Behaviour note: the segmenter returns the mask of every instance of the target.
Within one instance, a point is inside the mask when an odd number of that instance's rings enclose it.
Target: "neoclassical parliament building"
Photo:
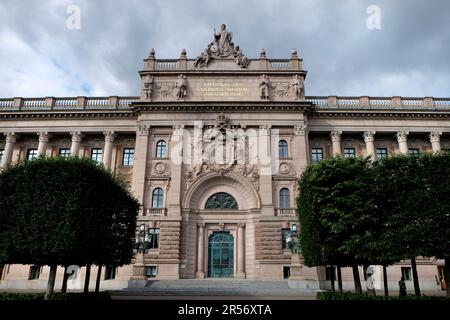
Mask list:
[[[450,149],[450,99],[427,97],[373,97],[305,96],[306,71],[296,49],[288,53],[288,58],[270,59],[262,48],[257,58],[248,58],[240,47],[233,42],[233,35],[224,24],[199,56],[190,60],[183,48],[178,59],[159,59],[152,48],[139,73],[141,84],[139,96],[10,98],[0,98],[0,157],[2,166],[21,160],[40,156],[75,155],[92,158],[122,177],[142,205],[138,218],[138,226],[145,235],[145,252],[137,254],[130,265],[103,267],[101,288],[122,290],[135,280],[230,278],[256,280],[279,280],[296,277],[309,283],[312,288],[326,288],[331,269],[326,267],[307,268],[289,245],[298,222],[295,206],[297,191],[297,180],[306,166],[334,155],[349,157],[368,155],[375,159],[398,153],[412,154]],[[0,289],[42,289],[47,286],[48,267],[24,265],[1,265]],[[441,290],[445,285],[442,279],[443,261],[418,257],[417,262],[421,288],[425,290]],[[388,267],[389,282],[396,288],[401,275],[405,276],[408,289],[412,288],[412,274],[409,260]],[[82,289],[85,268],[75,267],[69,281],[69,289]],[[342,270],[344,288],[353,288],[351,268]],[[56,288],[60,288],[63,270],[59,267]]]

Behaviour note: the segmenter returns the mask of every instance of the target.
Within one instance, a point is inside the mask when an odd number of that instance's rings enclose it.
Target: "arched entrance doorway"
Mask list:
[[[219,278],[230,277],[234,277],[234,237],[229,232],[223,231],[218,232],[214,232],[209,236],[208,243],[208,277]]]

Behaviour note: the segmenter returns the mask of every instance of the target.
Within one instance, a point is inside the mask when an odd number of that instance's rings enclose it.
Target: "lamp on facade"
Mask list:
[[[290,232],[289,233],[286,239],[286,241],[291,252],[297,254],[299,250],[298,242],[298,238],[297,225],[295,224],[291,224]]]
[[[150,240],[149,242],[149,237],[147,233],[146,226],[143,222],[139,227],[139,230],[136,236],[135,244],[137,252],[139,253],[143,253],[141,254],[144,255],[145,251],[148,247]]]

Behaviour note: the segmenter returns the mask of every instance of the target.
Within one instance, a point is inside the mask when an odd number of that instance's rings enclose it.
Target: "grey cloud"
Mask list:
[[[0,39],[2,43],[0,54],[0,69],[5,76],[0,81],[0,96],[44,96],[83,95],[88,87],[93,95],[137,95],[139,86],[137,71],[141,69],[143,59],[154,46],[158,58],[178,58],[182,48],[186,48],[189,57],[196,57],[211,39],[213,29],[225,22],[234,34],[234,39],[248,57],[257,57],[260,49],[265,48],[268,56],[276,58],[288,57],[292,48],[297,48],[309,73],[306,84],[307,95],[360,95],[449,96],[450,80],[450,37],[449,2],[436,0],[427,1],[405,0],[389,1],[345,0],[267,1],[245,0],[181,1],[103,1],[99,0],[47,1],[21,1],[5,0],[0,5]],[[80,5],[82,26],[81,30],[69,30],[65,27],[67,16],[66,9],[69,4]],[[368,30],[366,26],[366,9],[371,3],[381,7],[381,30]]]

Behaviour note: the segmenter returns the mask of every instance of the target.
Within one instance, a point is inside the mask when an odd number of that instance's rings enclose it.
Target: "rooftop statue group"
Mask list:
[[[214,28],[214,39],[194,62],[194,67],[199,68],[207,67],[207,66],[211,59],[216,58],[226,58],[230,56],[234,57],[237,64],[242,68],[247,68],[250,62],[248,58],[244,56],[239,46],[234,47],[234,43],[232,42],[232,38],[233,34],[226,29],[226,24],[221,24],[221,29],[217,34]]]

